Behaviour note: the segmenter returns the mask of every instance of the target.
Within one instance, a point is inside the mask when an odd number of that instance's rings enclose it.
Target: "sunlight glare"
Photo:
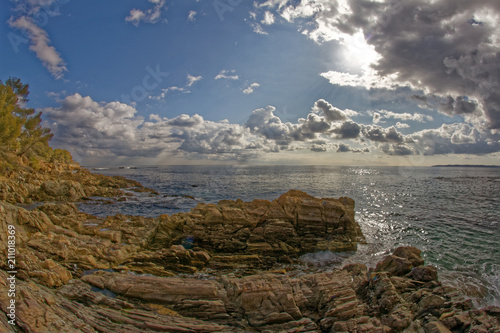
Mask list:
[[[365,72],[369,70],[371,65],[376,64],[381,57],[375,50],[373,45],[370,45],[364,35],[363,31],[358,31],[357,33],[351,36],[346,35],[341,42],[341,44],[344,48],[343,57],[344,55],[344,65],[354,71]]]

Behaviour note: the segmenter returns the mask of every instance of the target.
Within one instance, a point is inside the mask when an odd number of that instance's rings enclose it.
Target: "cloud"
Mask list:
[[[201,76],[193,76],[189,74],[188,73],[187,78],[188,82],[186,83],[186,87],[191,87],[194,83],[199,81],[203,79],[203,77]]]
[[[21,16],[17,18],[11,17],[9,20],[9,26],[25,31],[30,39],[30,48],[42,62],[43,66],[47,68],[54,78],[59,79],[63,78],[64,74],[67,70],[66,65],[59,53],[51,44],[51,42],[46,31],[35,24],[33,18],[28,16]],[[29,7],[23,10],[28,13],[37,14],[43,4],[41,1],[33,1],[33,4]]]
[[[410,128],[410,126],[409,125],[405,123],[397,122],[395,126],[397,128],[401,128],[399,129],[406,128]]]
[[[466,154],[481,155],[493,153],[500,151],[500,134],[498,131],[478,128],[473,127],[469,124],[461,123],[445,124],[440,127],[441,128],[424,130],[417,132],[409,136],[414,142],[415,147],[424,155],[462,154]]]
[[[275,22],[275,18],[273,14],[271,12],[267,11],[264,13],[264,17],[261,23],[265,25],[270,25],[274,23]]]
[[[332,133],[337,134],[339,139],[351,139],[358,138],[360,135],[362,127],[358,124],[352,121],[346,121],[341,124],[341,126],[337,127],[332,130]]]
[[[398,113],[390,111],[384,110],[378,110],[373,113],[373,123],[377,124],[378,123],[384,122],[388,119],[392,119],[406,121],[413,121],[421,123],[431,122],[435,119],[431,116],[418,113],[411,114],[409,113]]]
[[[254,157],[260,153],[255,147],[263,147],[260,143],[262,139],[250,133],[249,129],[238,124],[231,124],[227,121],[215,122],[206,120],[198,114],[191,116],[185,114],[169,119],[154,115],[150,115],[150,121],[145,121],[133,107],[119,102],[99,103],[88,97],[83,97],[78,94],[65,97],[58,108],[46,108],[42,110],[47,120],[47,124],[55,134],[53,142],[56,146],[68,149],[78,156],[85,157],[99,156],[104,157],[156,157],[161,154],[191,156],[204,154],[204,158],[219,159],[232,159],[239,160]]]
[[[351,148],[349,145],[341,143],[342,144],[339,144],[336,152],[339,153],[353,152],[354,153],[368,153],[371,151],[367,148]]]
[[[346,64],[358,62],[358,73],[344,72],[333,70],[320,74],[335,85],[394,90],[403,87],[408,87],[427,96],[436,96],[442,99],[451,98],[449,102],[437,109],[446,114],[480,118],[491,129],[500,128],[500,2],[493,0],[470,1],[466,0],[447,1],[413,0],[402,1],[382,0],[377,1],[313,0],[285,1],[267,1],[253,10],[269,11],[282,17],[289,22],[300,22],[302,33],[318,43],[335,40],[347,51]]]
[[[138,9],[131,9],[129,16],[125,17],[125,21],[133,23],[135,26],[139,26],[140,22],[144,22],[153,24],[158,22],[161,18],[162,10],[165,4],[165,0],[147,0],[155,6],[145,11]]]
[[[255,82],[251,84],[242,91],[244,95],[245,94],[251,94],[253,93],[255,88],[260,87],[260,84]]]
[[[441,102],[440,105],[439,110],[446,114],[453,116],[454,115],[469,114],[473,113],[477,110],[478,106],[477,102],[473,100],[468,100],[467,96],[459,96],[455,98],[451,96],[447,96],[445,101]]]
[[[215,76],[215,80],[223,79],[234,80],[239,80],[239,76],[235,74],[237,72],[234,70],[221,70],[217,76]]]
[[[196,22],[196,18],[197,12],[192,10],[190,11],[189,12],[188,17],[188,21],[194,22],[195,20]]]
[[[401,85],[397,83],[395,75],[389,75],[385,77],[381,77],[373,70],[367,69],[362,71],[362,74],[353,74],[335,71],[330,71],[319,74],[329,81],[332,85],[345,86],[358,87],[362,87],[366,89],[395,89]]]
[[[71,150],[78,155],[91,156],[124,155],[150,156],[155,155],[159,152],[160,147],[138,133],[137,128],[145,122],[142,118],[136,116],[136,111],[133,107],[119,102],[97,103],[89,97],[83,97],[78,94],[65,97],[59,108],[46,108],[42,111],[47,118],[52,131],[55,135],[53,140],[55,144]]]
[[[328,121],[332,122],[343,121],[347,119],[345,112],[339,109],[334,107],[329,103],[323,99],[319,99],[321,100],[316,101],[314,105],[313,110],[317,111],[325,115],[325,117]]]
[[[193,115],[192,117],[186,114],[182,114],[172,119],[166,121],[165,123],[172,126],[185,127],[193,127],[199,125],[203,123],[203,117],[202,117],[197,114]]]
[[[273,112],[277,111],[272,105],[254,110],[243,125],[231,123],[226,120],[216,122],[207,120],[198,114],[191,115],[182,114],[172,118],[150,115],[148,121],[137,115],[137,111],[134,107],[118,102],[95,102],[92,98],[74,94],[59,102],[59,107],[46,108],[42,110],[46,119],[46,126],[51,128],[55,135],[53,141],[56,147],[68,149],[78,157],[106,157],[153,158],[173,156],[194,159],[248,160],[258,158],[266,154],[297,150],[319,152],[328,154],[343,153],[364,153],[375,151],[392,156],[462,154],[482,155],[500,152],[500,134],[497,130],[478,129],[469,124],[452,124],[404,135],[393,126],[385,128],[375,124],[360,124],[346,117],[343,121],[330,121],[324,112],[316,109],[321,106],[338,113],[326,100],[318,100],[307,115],[296,122],[284,122]],[[361,144],[365,147],[355,148],[350,147],[349,142],[356,146]]]
[[[310,149],[311,151],[316,152],[325,152],[327,151],[327,147],[326,145],[314,144],[313,144]]]
[[[385,129],[379,126],[375,125],[368,125],[363,127],[363,133],[364,137],[372,141],[379,142],[383,142],[402,143],[404,140],[404,136],[399,132],[398,132],[394,126]]]
[[[191,92],[188,88],[189,88],[195,83],[203,79],[203,77],[201,76],[195,76],[188,74],[187,75],[187,81],[185,85],[181,87],[177,86],[173,86],[160,90],[162,91],[160,95],[156,96],[151,96],[149,97],[150,99],[161,100],[165,98],[168,93],[176,91],[184,93],[191,93]]]
[[[292,141],[289,135],[294,128],[291,123],[283,123],[280,118],[274,115],[275,107],[271,106],[266,106],[268,107],[254,110],[245,124],[245,127],[249,128],[251,132],[261,135],[266,139],[281,141],[282,144],[286,145]]]
[[[264,35],[268,35],[268,33],[264,30],[260,24],[255,22],[251,22],[250,24],[254,32],[258,34]]]
[[[408,145],[404,144],[384,144],[379,148],[386,154],[392,156],[404,156],[413,155],[417,154],[417,151],[412,147]]]

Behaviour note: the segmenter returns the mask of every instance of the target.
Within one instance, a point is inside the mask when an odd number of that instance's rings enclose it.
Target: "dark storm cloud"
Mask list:
[[[341,139],[351,139],[358,138],[361,132],[361,127],[359,124],[352,121],[346,121],[339,127],[333,130],[332,132],[339,135]]]
[[[499,90],[500,68],[500,55],[498,16],[500,9],[500,1],[471,1],[467,0],[447,1],[436,1],[410,0],[401,2],[401,11],[392,16],[387,26],[374,27],[374,34],[369,42],[382,57],[375,68],[381,76],[396,74],[399,82],[410,82],[413,86],[437,95],[448,96],[454,101],[451,106],[442,109],[449,114],[457,114],[472,113],[478,104],[473,100],[477,98],[483,109],[491,128],[500,128]],[[484,24],[471,24],[473,18],[484,20]],[[357,1],[361,7],[370,6],[364,1]],[[468,96],[471,100],[466,100],[461,96]],[[363,12],[359,11],[353,14],[355,16]]]
[[[466,97],[458,96],[456,99],[449,95],[445,100],[445,101],[441,103],[440,107],[440,111],[447,114],[451,115],[456,114],[468,114],[472,113],[477,110],[478,104],[476,101],[469,101]]]
[[[454,101],[452,106],[442,108],[443,112],[453,115],[458,114],[472,116],[476,101],[482,112],[474,113],[475,117],[480,117],[488,122],[488,128],[500,128],[500,0],[434,0],[375,1],[365,0],[337,1],[314,0],[290,1],[267,1],[263,6],[276,10],[286,20],[291,21],[301,18],[309,19],[315,24],[315,28],[302,31],[319,43],[330,40],[342,41],[362,30],[368,42],[380,56],[377,62],[372,63],[373,72],[364,78],[346,73],[333,72],[323,73],[334,84],[392,89],[407,86],[430,95],[437,95],[443,98],[451,97]]]

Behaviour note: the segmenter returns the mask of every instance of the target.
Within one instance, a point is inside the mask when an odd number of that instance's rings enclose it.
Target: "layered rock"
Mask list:
[[[229,268],[268,267],[278,262],[288,263],[302,254],[326,250],[335,252],[355,250],[358,242],[364,240],[359,226],[354,219],[354,200],[347,198],[333,199],[329,198],[317,199],[301,191],[291,190],[273,201],[257,200],[250,202],[224,200],[216,204],[200,204],[189,213],[182,213],[171,216],[161,216],[157,227],[149,240],[149,247],[153,249],[166,248],[188,241],[190,247],[206,250],[214,254],[211,263],[213,268]]]
[[[28,279],[18,282],[17,324],[24,332],[114,332],[119,331],[144,332],[379,332],[499,332],[499,308],[475,310],[468,301],[456,301],[438,281],[425,282],[414,280],[410,275],[396,276],[384,271],[368,271],[364,265],[357,264],[328,272],[305,274],[295,272],[265,273],[238,278],[231,275],[214,276],[210,280],[197,277],[168,277],[148,276],[106,271],[97,271],[80,279],[72,279],[59,289],[48,288]],[[5,313],[8,302],[5,284],[0,283],[0,307]],[[7,333],[9,326],[2,319],[0,325]],[[6,281],[6,273],[0,271],[0,281]]]
[[[190,212],[152,218],[119,215],[101,218],[80,212],[73,203],[46,203],[30,211],[0,200],[0,309],[7,315],[10,302],[8,295],[7,236],[9,225],[16,229],[16,327],[11,326],[6,315],[0,315],[0,332],[450,332],[498,332],[500,308],[477,310],[438,282],[436,267],[425,266],[419,250],[411,247],[398,248],[372,270],[361,264],[351,264],[342,269],[305,274],[293,265],[301,254],[325,250],[336,251],[354,250],[363,237],[354,217],[354,202],[349,198],[319,199],[293,189],[274,201],[256,200],[252,202],[222,201],[217,204],[200,204]],[[91,194],[111,195],[134,183],[114,178],[101,178],[76,170],[71,176],[54,179],[40,177],[36,181],[16,183],[24,186],[17,199],[7,195],[15,202],[35,200],[64,201],[79,200]],[[9,195],[17,189],[5,183],[2,188],[10,187]]]
[[[117,176],[112,177],[92,173],[88,170],[82,169],[77,165],[70,165],[62,164],[60,165],[47,165],[43,171],[36,172],[22,169],[17,172],[12,173],[8,178],[0,176],[0,200],[14,204],[28,204],[34,202],[48,202],[52,201],[67,202],[76,202],[89,199],[91,197],[115,197],[125,195],[123,189],[130,188],[138,191],[147,192],[157,195],[158,193],[150,189],[144,187],[138,182]]]

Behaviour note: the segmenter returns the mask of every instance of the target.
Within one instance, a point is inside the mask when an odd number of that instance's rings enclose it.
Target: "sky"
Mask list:
[[[68,149],[79,163],[90,166],[190,164],[276,164],[367,165],[500,164],[500,0],[278,0],[257,1],[237,0],[0,0],[0,80],[17,76],[30,85],[30,100],[27,105],[43,113],[44,125],[54,132],[51,147]]]

